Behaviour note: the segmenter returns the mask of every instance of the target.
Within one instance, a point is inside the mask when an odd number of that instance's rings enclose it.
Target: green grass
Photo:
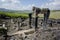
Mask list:
[[[50,14],[49,18],[58,19],[60,19],[60,11],[56,11],[56,12],[51,11]],[[39,17],[44,17],[43,14],[39,14]]]
[[[60,11],[55,11],[57,12],[52,12],[51,11],[50,18],[59,19],[60,19]]]
[[[3,15],[8,16],[13,18],[16,17],[14,18],[19,17],[28,17],[28,13],[19,13],[15,12],[17,13],[5,12],[0,12],[0,15]]]
[[[12,12],[0,12],[0,15],[5,15],[11,17],[15,18],[14,17],[16,18],[17,17],[23,17],[27,18],[29,13],[24,13]],[[50,14],[49,18],[60,19],[60,11],[51,11]],[[44,17],[43,14],[39,14],[39,17]],[[33,16],[34,16],[34,15],[33,14]]]
[[[11,13],[13,14],[9,13],[4,14],[11,17],[28,17],[28,14],[24,13],[19,13],[21,14],[15,13]]]

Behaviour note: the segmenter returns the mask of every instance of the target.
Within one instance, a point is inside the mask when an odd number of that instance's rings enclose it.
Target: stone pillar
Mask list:
[[[38,28],[38,17],[36,17],[35,20],[35,29]]]
[[[35,20],[35,31],[38,27],[38,13],[36,13]]]
[[[3,28],[5,28],[5,22],[3,22]]]
[[[15,23],[13,21],[13,18],[11,18],[11,23]]]
[[[32,19],[31,21],[32,17],[32,13],[30,13],[29,16],[29,27],[32,28],[31,25],[31,23]]]

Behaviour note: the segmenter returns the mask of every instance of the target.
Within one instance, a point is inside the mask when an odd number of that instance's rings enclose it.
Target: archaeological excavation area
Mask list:
[[[13,18],[7,17],[4,19],[5,18],[0,18],[0,28],[5,29],[3,31],[5,30],[4,34],[2,34],[3,32],[0,32],[0,40],[5,40],[7,36],[7,40],[60,40],[60,19],[49,19],[47,25],[47,29],[45,30],[43,30],[43,22],[42,24],[43,19],[42,18],[38,18],[38,25],[37,23],[38,27],[36,31],[35,30],[35,18],[32,18],[30,23],[30,18],[25,19],[23,18],[18,17],[20,18]],[[7,29],[7,33],[5,33],[6,31]],[[6,36],[6,34],[7,34],[7,35]]]
[[[46,15],[51,12],[49,10],[46,10],[46,12],[44,11],[44,9],[43,9],[44,12],[43,13],[44,14],[44,18],[40,18],[40,17],[38,17],[38,14],[40,12],[40,9],[39,10],[37,10],[38,8],[36,9],[36,13],[34,12],[35,13],[35,17],[33,17],[33,14],[31,13],[29,13],[27,18],[24,18],[24,17],[17,17],[17,18],[14,18],[14,17],[9,17],[10,16],[0,15],[0,40],[60,40],[60,19],[47,18],[48,16]],[[44,14],[44,13],[47,13],[47,14]],[[34,10],[33,10],[34,11]]]

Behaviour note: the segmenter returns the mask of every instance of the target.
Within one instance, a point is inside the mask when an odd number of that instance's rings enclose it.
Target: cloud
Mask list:
[[[1,2],[8,2],[15,3],[19,3],[21,1],[17,0],[1,0]]]
[[[34,3],[30,4],[30,3],[26,5],[21,2],[21,0],[0,0],[0,8],[3,8],[15,10],[31,10],[32,8],[32,6],[34,6],[42,8],[48,8],[53,10],[54,9],[60,9],[60,0],[47,0],[50,2],[46,2],[42,4],[39,6]]]
[[[54,1],[50,0],[51,2],[50,3],[46,3],[42,5],[41,4],[41,8],[49,8],[53,10],[53,9],[57,9],[55,10],[60,9],[60,0],[52,0]]]
[[[0,0],[3,2],[5,2],[5,0]]]
[[[11,9],[17,9],[17,7],[21,5],[20,1],[18,0],[1,0],[0,3],[0,8],[4,8]]]
[[[3,8],[15,10],[31,10],[32,6],[35,6],[35,4],[30,4],[26,6],[26,5],[21,4],[21,1],[19,0],[0,0],[1,4],[0,3],[0,8]]]
[[[23,10],[27,10],[25,9],[30,10],[31,10],[34,5],[35,7],[35,4],[28,4],[30,5],[24,6],[22,8]]]

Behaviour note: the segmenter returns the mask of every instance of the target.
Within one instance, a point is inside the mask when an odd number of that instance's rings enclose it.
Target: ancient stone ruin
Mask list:
[[[36,18],[31,16],[34,14],[30,13],[29,16],[30,17],[25,19],[20,17],[18,18],[9,18],[11,17],[0,18],[0,28],[3,28],[3,32],[0,32],[0,40],[60,40],[60,19],[48,19],[47,24],[46,23],[47,28],[45,29],[43,28],[44,24],[43,25],[44,21],[43,18],[40,18],[36,16]],[[4,33],[6,34],[1,34]],[[5,31],[5,29],[6,29],[6,30]]]

